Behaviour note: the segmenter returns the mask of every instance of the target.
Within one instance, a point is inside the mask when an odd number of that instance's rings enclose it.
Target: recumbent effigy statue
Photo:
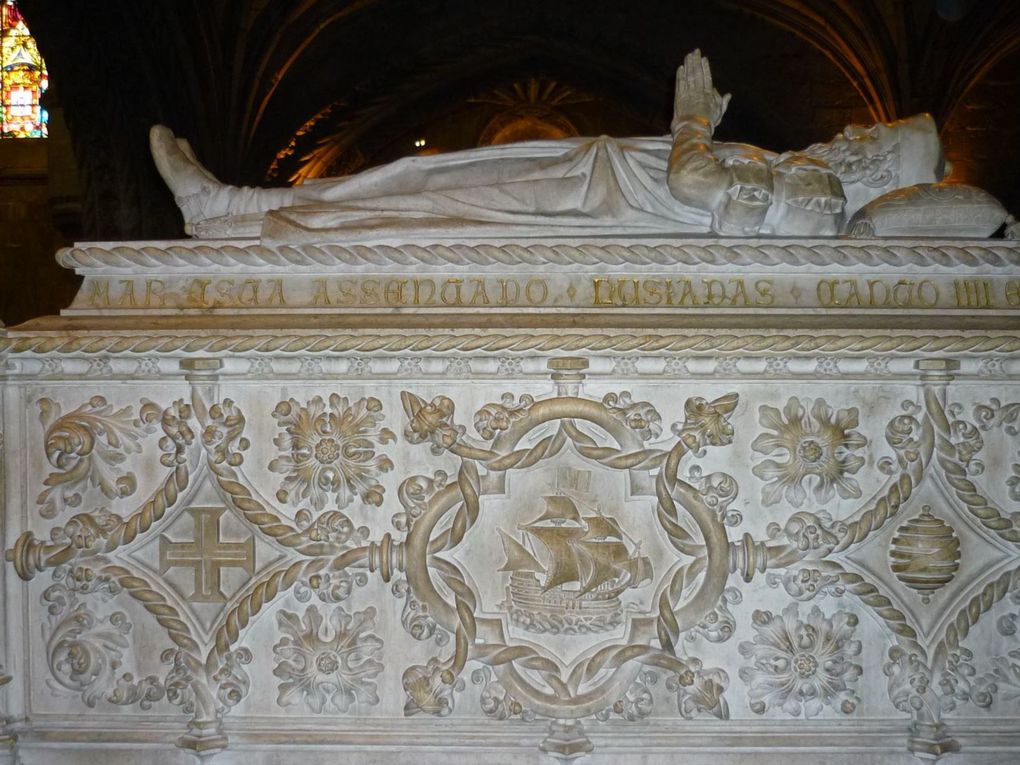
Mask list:
[[[206,238],[260,236],[264,243],[346,242],[399,237],[529,236],[656,235],[790,236],[823,237],[840,235],[989,236],[1006,220],[1006,212],[992,196],[974,187],[942,183],[947,168],[935,123],[928,114],[868,127],[850,126],[829,142],[779,154],[746,144],[714,142],[713,136],[730,100],[714,89],[708,60],[694,50],[678,69],[671,136],[630,138],[575,138],[486,147],[438,155],[409,157],[353,176],[315,180],[293,188],[269,189],[224,185],[199,163],[189,145],[164,126],[153,126],[150,137],[154,160],[182,212],[188,234]]]

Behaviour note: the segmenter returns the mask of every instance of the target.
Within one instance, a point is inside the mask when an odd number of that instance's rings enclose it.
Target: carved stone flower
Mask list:
[[[402,403],[409,420],[404,432],[405,437],[411,445],[431,442],[433,453],[439,454],[453,446],[464,432],[464,428],[455,424],[453,420],[455,409],[454,401],[444,395],[436,396],[429,404],[414,394],[404,391],[401,394]]]
[[[678,424],[673,425],[673,432],[691,448],[697,450],[709,445],[714,446],[729,445],[732,441],[734,431],[729,419],[738,402],[738,394],[730,393],[711,401],[698,397],[688,398],[684,406],[685,420],[682,426]]]
[[[373,607],[351,614],[339,605],[329,612],[329,626],[323,630],[323,619],[315,605],[306,608],[303,620],[295,613],[284,610],[278,613],[277,622],[285,636],[273,647],[276,663],[273,674],[284,681],[278,687],[277,704],[286,707],[303,702],[312,713],[346,713],[355,703],[374,705],[379,703],[375,678],[384,668],[377,659],[384,642],[370,630],[375,626],[376,611]]]
[[[778,707],[791,716],[815,717],[826,705],[843,714],[851,714],[860,702],[853,688],[862,671],[851,659],[861,654],[861,642],[852,639],[858,620],[854,614],[839,610],[831,617],[825,617],[817,606],[812,607],[806,622],[800,620],[798,604],[790,603],[779,616],[769,611],[756,610],[752,618],[756,633],[753,642],[742,642],[739,647],[741,655],[752,661],[752,665],[741,668],[739,674],[747,686],[751,711],[763,715],[769,708]]]
[[[395,434],[388,429],[378,427],[383,418],[381,402],[373,397],[362,398],[351,404],[347,398],[331,393],[327,406],[318,395],[302,406],[294,399],[280,402],[272,414],[284,431],[274,441],[282,455],[270,461],[269,470],[286,475],[276,496],[281,501],[295,505],[308,500],[316,511],[321,511],[332,494],[339,509],[348,506],[357,495],[365,503],[378,506],[382,503],[384,490],[378,481],[378,474],[391,470],[394,464],[385,454],[375,454],[374,443],[383,444],[395,441]]]
[[[805,483],[812,484],[815,498],[820,504],[830,501],[836,491],[843,499],[861,497],[861,490],[857,482],[849,476],[858,472],[865,462],[864,457],[852,453],[867,444],[867,438],[851,428],[858,426],[858,410],[854,408],[832,410],[821,397],[814,400],[809,414],[798,397],[791,397],[781,413],[775,407],[760,406],[760,425],[773,432],[760,434],[752,443],[752,450],[764,454],[786,454],[783,462],[772,459],[765,460],[753,468],[753,473],[767,482],[761,491],[764,505],[774,505],[784,498],[795,507],[800,507],[806,499]]]

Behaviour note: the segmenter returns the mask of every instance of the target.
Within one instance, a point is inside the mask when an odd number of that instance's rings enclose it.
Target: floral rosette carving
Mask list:
[[[861,654],[861,643],[852,637],[859,619],[852,613],[840,611],[827,618],[817,606],[812,607],[806,621],[800,620],[798,604],[792,602],[778,615],[768,611],[755,610],[752,617],[755,634],[753,642],[741,642],[739,648],[740,654],[754,663],[740,669],[740,676],[747,686],[750,709],[757,714],[764,714],[769,708],[779,708],[791,716],[815,717],[827,706],[842,714],[851,714],[860,702],[853,688],[863,669],[851,660]]]
[[[499,432],[506,430],[515,422],[523,417],[534,403],[534,397],[523,393],[517,401],[512,393],[507,392],[502,395],[500,403],[489,403],[480,408],[474,418],[474,427],[481,437],[487,441],[494,439]]]
[[[753,474],[767,483],[762,489],[762,502],[768,506],[776,504],[783,498],[795,507],[801,507],[807,498],[805,483],[811,485],[816,502],[828,503],[837,492],[842,499],[859,498],[862,492],[856,480],[850,477],[859,471],[866,460],[853,452],[866,446],[868,440],[854,429],[858,424],[858,410],[854,407],[834,411],[822,398],[814,399],[809,412],[798,397],[791,397],[782,412],[765,404],[759,408],[759,423],[770,432],[760,434],[750,445],[755,452],[768,455],[785,453],[786,460],[767,459],[753,467]]]
[[[630,429],[635,431],[644,442],[660,437],[662,431],[661,416],[652,404],[646,401],[633,402],[630,391],[624,391],[618,394],[614,393],[607,393],[603,399],[603,404],[608,412],[622,420]]]
[[[317,395],[303,406],[293,398],[280,402],[272,414],[283,432],[273,440],[281,454],[270,462],[269,470],[285,475],[277,495],[279,501],[296,505],[308,500],[316,511],[322,511],[331,495],[339,509],[346,508],[358,496],[364,503],[377,506],[382,504],[385,489],[378,481],[379,474],[391,470],[394,463],[384,454],[377,454],[373,445],[395,442],[395,433],[379,425],[384,418],[381,401],[373,397],[365,397],[351,403],[347,397],[331,394],[327,403]]]
[[[54,518],[69,507],[81,506],[84,490],[96,486],[105,497],[112,500],[132,495],[137,485],[134,473],[119,470],[129,454],[141,452],[141,437],[153,431],[153,424],[160,415],[160,408],[151,402],[143,401],[137,419],[130,405],[116,410],[103,396],[98,395],[64,415],[58,403],[48,398],[39,399],[40,419],[44,429],[44,447],[47,460],[57,470],[50,473],[43,482],[46,487],[37,497],[40,515],[45,518]]]
[[[303,617],[284,609],[277,614],[278,627],[285,635],[273,648],[276,659],[273,675],[283,680],[278,689],[277,703],[284,707],[302,703],[314,714],[347,713],[357,704],[374,705],[379,702],[375,677],[384,669],[378,658],[384,642],[370,630],[375,626],[376,609],[372,607],[351,614],[339,605],[330,610],[326,629],[318,608],[313,605],[306,609]]]

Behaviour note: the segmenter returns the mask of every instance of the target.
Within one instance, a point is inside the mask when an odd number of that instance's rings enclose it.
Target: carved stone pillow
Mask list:
[[[986,238],[995,232],[1005,220],[1007,213],[997,199],[984,190],[963,184],[930,183],[894,190],[870,202],[855,213],[848,226],[847,233],[853,237],[953,237]]]

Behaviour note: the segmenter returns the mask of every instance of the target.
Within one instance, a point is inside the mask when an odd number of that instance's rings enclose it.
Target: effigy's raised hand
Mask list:
[[[684,120],[699,118],[707,119],[711,124],[713,129],[719,124],[730,100],[730,94],[722,96],[714,89],[708,60],[696,49],[685,57],[684,63],[677,69],[674,114],[674,123]]]

